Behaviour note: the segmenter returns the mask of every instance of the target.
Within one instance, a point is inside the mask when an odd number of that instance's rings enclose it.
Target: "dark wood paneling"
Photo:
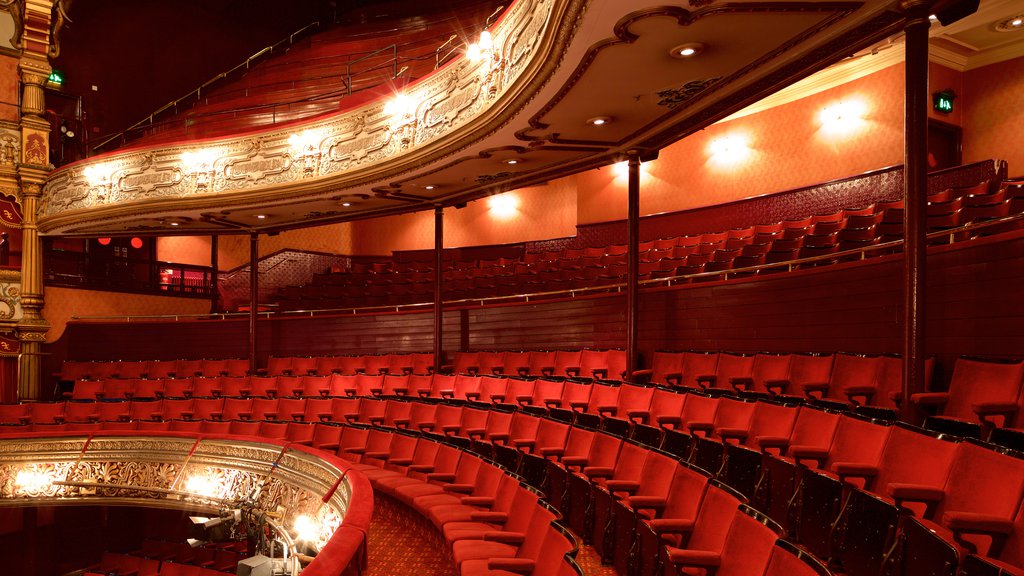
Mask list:
[[[892,354],[901,350],[901,254],[862,261],[747,279],[645,290],[641,298],[641,354],[647,358],[657,349],[691,349],[749,351],[839,351]],[[949,367],[958,354],[1013,357],[1024,355],[1024,302],[1018,292],[1024,281],[1024,234],[1024,229],[997,237],[933,248],[929,257],[927,349]],[[591,297],[449,310],[444,315],[445,350],[536,349],[624,346],[624,295],[610,294]],[[61,341],[50,347],[55,359],[116,359],[244,357],[246,337],[245,321],[194,321],[175,323],[70,323]],[[432,312],[418,312],[259,320],[260,355],[321,355],[325,354],[430,351],[432,347]]]

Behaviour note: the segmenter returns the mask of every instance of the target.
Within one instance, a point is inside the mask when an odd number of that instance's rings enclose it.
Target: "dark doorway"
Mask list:
[[[929,169],[933,171],[958,166],[962,163],[962,129],[957,126],[929,119],[928,132]]]

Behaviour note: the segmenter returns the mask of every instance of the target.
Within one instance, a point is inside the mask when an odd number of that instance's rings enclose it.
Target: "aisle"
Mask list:
[[[379,493],[375,493],[374,511],[368,537],[368,569],[365,576],[459,576],[441,535],[429,521],[400,503]],[[619,576],[611,566],[602,566],[595,550],[589,546],[581,546],[576,560],[586,576]]]

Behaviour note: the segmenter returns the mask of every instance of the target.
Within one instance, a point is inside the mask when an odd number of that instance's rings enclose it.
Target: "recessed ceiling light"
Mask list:
[[[177,222],[171,222],[170,225],[173,226],[177,226],[180,224]]]
[[[587,120],[586,123],[590,125],[597,126],[601,126],[608,123],[612,120],[610,116],[597,116],[599,117],[594,117]]]
[[[1015,16],[1004,19],[996,23],[995,30],[999,32],[1016,32],[1024,30],[1024,15],[1015,15]]]
[[[937,21],[938,19],[938,18],[935,14],[931,14],[930,16],[929,14],[929,20],[933,22]]]
[[[435,185],[427,185],[423,187],[427,190],[431,190],[435,189]]]
[[[690,58],[700,54],[705,48],[705,44],[694,42],[680,45],[673,47],[669,52],[672,57],[682,59]]]
[[[342,201],[341,206],[346,207],[350,207],[351,205],[351,203],[349,202],[343,202]]]
[[[503,161],[507,164],[510,165],[514,165],[519,163],[519,161],[520,160],[512,158],[514,159],[510,159]]]
[[[256,218],[259,219],[263,219],[267,218],[267,216],[263,214],[256,215]]]

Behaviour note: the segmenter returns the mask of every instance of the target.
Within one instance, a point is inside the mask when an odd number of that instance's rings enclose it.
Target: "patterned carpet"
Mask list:
[[[374,512],[368,536],[368,569],[365,576],[457,576],[458,572],[440,532],[425,518],[402,503],[376,492]],[[601,565],[599,556],[591,546],[581,546],[577,560],[586,576],[618,576],[613,567]]]
[[[440,532],[425,518],[402,503],[375,491],[374,498],[374,511],[368,536],[368,569],[365,576],[457,576],[458,572]]]

